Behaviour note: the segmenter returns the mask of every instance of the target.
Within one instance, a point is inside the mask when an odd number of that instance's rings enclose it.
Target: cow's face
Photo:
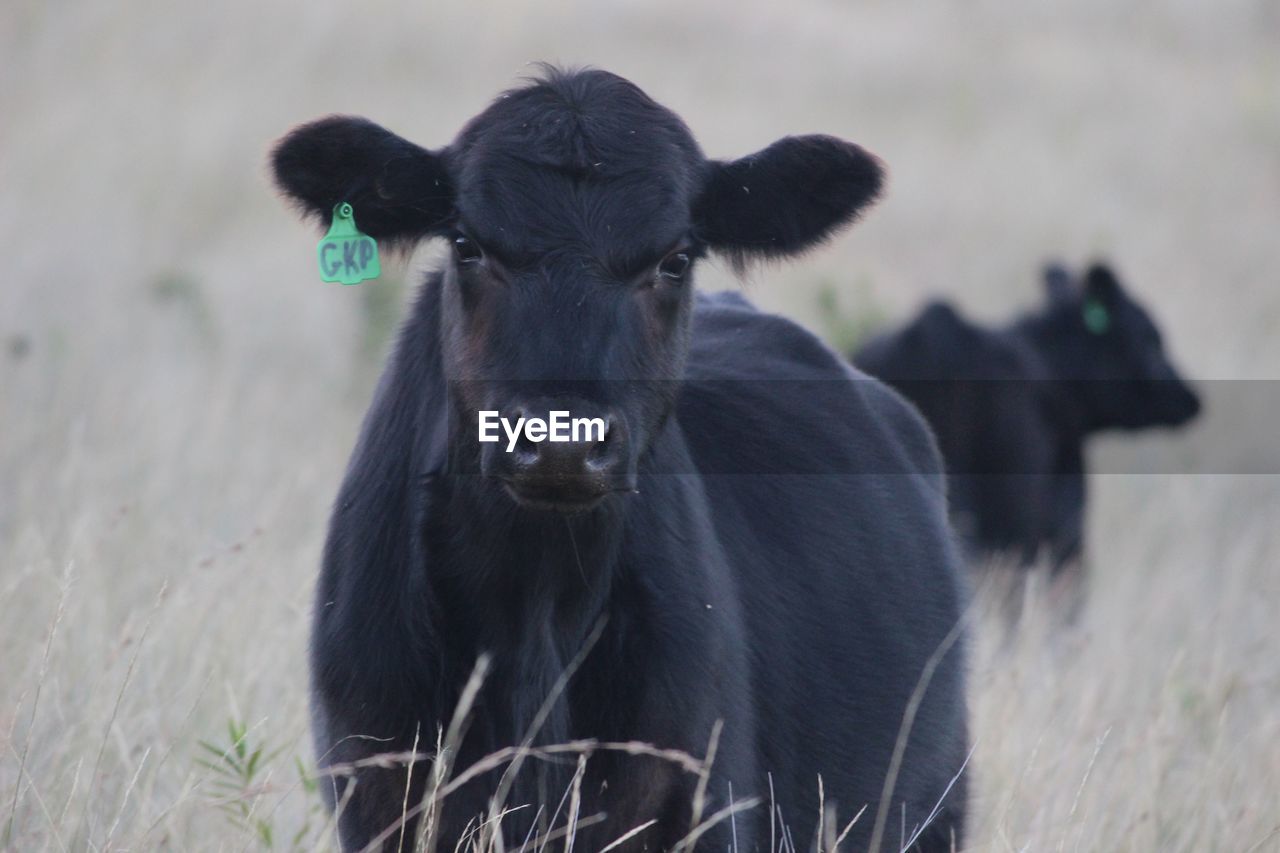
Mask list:
[[[450,147],[431,153],[361,119],[331,118],[297,129],[277,147],[272,164],[283,192],[323,219],[338,201],[351,200],[360,228],[380,240],[409,241],[438,235],[451,249],[443,274],[441,350],[456,414],[453,441],[474,449],[481,472],[500,481],[513,500],[532,508],[579,511],[634,489],[639,462],[671,412],[689,343],[694,267],[707,251],[721,252],[735,262],[800,253],[849,221],[878,193],[882,175],[876,161],[858,147],[829,137],[789,137],[752,156],[731,162],[707,161],[683,122],[624,79],[601,71],[551,72],[543,79],[504,95],[468,124]],[[477,443],[479,412],[494,411],[511,423],[560,411],[604,423],[603,430],[585,428],[573,442],[518,440]]]
[[[1051,311],[1062,334],[1057,337],[1071,367],[1068,379],[1078,380],[1089,410],[1084,414],[1091,426],[1137,429],[1153,426],[1178,426],[1194,418],[1200,409],[1199,397],[1175,369],[1164,350],[1161,334],[1149,314],[1126,292],[1110,268],[1099,263],[1089,268],[1081,283],[1073,283],[1059,268],[1046,273],[1051,292]]]

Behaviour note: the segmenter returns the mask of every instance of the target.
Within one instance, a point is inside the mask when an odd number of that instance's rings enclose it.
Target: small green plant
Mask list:
[[[269,819],[258,815],[256,809],[259,800],[266,790],[264,778],[268,764],[283,751],[279,749],[268,751],[264,744],[253,745],[247,724],[234,718],[228,718],[225,746],[206,740],[197,741],[206,754],[196,759],[196,763],[210,770],[213,775],[210,782],[214,803],[235,825],[257,837],[266,848],[274,848],[274,829]],[[308,784],[307,776],[302,772],[303,786]],[[310,830],[307,826],[300,835]]]
[[[148,289],[151,298],[155,304],[165,306],[181,315],[191,324],[199,340],[207,350],[216,350],[219,344],[217,326],[214,315],[199,281],[192,275],[179,271],[167,271],[157,275],[150,281]]]
[[[312,834],[313,828],[312,818],[319,816],[323,818],[325,814],[322,797],[320,793],[318,777],[309,772],[302,759],[295,756],[294,760],[300,786],[307,796],[308,808],[303,822],[291,840],[291,849],[312,849],[315,845],[306,843]]]
[[[823,335],[830,345],[843,355],[850,355],[875,332],[887,323],[888,314],[874,297],[870,280],[865,275],[856,281],[852,289],[852,310],[846,310],[842,304],[841,293],[834,283],[826,281],[819,284],[816,300],[821,319]]]

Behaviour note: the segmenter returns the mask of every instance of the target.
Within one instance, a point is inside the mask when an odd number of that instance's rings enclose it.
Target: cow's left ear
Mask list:
[[[1046,293],[1050,302],[1060,304],[1073,303],[1078,297],[1078,292],[1070,272],[1062,263],[1054,261],[1045,265],[1042,271],[1042,279]]]
[[[358,229],[378,240],[406,244],[441,231],[455,216],[453,187],[441,155],[414,144],[368,120],[349,116],[332,116],[298,127],[284,137],[272,151],[270,163],[276,185],[304,214],[328,226],[334,207],[344,201],[352,204]]]
[[[695,235],[739,265],[756,258],[773,258],[795,254],[814,246],[851,221],[879,195],[885,177],[880,162],[861,147],[829,136],[814,135],[783,138],[761,151],[731,162],[713,161],[694,210]]]

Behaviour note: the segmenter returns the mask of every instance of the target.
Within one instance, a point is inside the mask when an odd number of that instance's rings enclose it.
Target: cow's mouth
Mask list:
[[[520,506],[527,509],[565,514],[573,514],[586,512],[598,507],[609,495],[616,494],[618,490],[604,490],[590,489],[562,482],[542,483],[519,483],[505,478],[502,482],[506,492]]]

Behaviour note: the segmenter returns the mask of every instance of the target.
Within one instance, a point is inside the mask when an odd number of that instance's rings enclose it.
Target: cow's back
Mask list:
[[[957,626],[962,610],[957,560],[945,520],[945,487],[937,451],[921,417],[891,389],[851,369],[814,337],[788,321],[757,312],[738,297],[701,300],[688,372],[680,403],[680,421],[703,476],[717,532],[744,599],[763,760],[776,779],[790,779],[786,789],[807,792],[802,803],[780,803],[784,809],[808,809],[818,796],[815,769],[822,771],[828,802],[838,802],[846,819],[868,802],[873,815],[905,706],[929,659]],[[921,821],[963,763],[966,740],[961,653],[956,646],[935,674],[917,720],[894,800],[904,796]],[[963,784],[952,791],[959,803]],[[859,822],[869,832],[872,817]]]

